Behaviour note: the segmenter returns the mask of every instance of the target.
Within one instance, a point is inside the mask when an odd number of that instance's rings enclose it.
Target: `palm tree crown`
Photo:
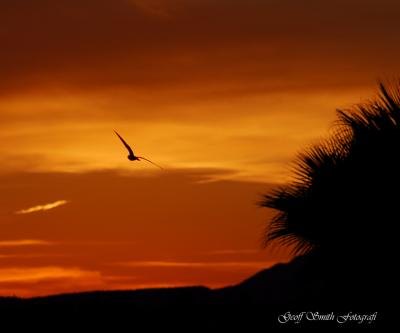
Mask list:
[[[334,134],[328,139],[310,148],[299,155],[295,164],[294,179],[289,185],[281,187],[264,196],[261,205],[278,210],[266,232],[266,243],[277,239],[282,244],[292,245],[296,254],[306,253],[312,250],[318,250],[345,254],[349,252],[367,255],[389,244],[393,228],[400,218],[400,202],[398,194],[400,182],[400,85],[387,88],[380,83],[380,93],[376,99],[356,106],[350,110],[338,111],[338,120],[334,128]]]

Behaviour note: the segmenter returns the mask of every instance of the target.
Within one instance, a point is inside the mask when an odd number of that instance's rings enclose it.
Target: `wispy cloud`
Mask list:
[[[168,4],[166,1],[158,0],[131,0],[132,3],[138,8],[148,15],[155,16],[161,18],[168,18],[170,17],[170,13],[168,8]]]
[[[5,282],[31,282],[44,280],[51,279],[74,278],[87,278],[100,277],[100,272],[82,270],[78,268],[68,268],[49,266],[51,267],[39,267],[29,268],[25,267],[9,268],[0,268],[0,283]]]
[[[266,268],[271,266],[275,264],[275,261],[240,261],[218,262],[191,262],[169,261],[133,261],[129,262],[119,263],[124,266],[137,267],[156,267],[179,268],[230,268],[234,269],[251,268]]]
[[[223,250],[218,250],[205,252],[208,254],[219,255],[223,255],[227,254],[231,255],[238,254],[253,254],[259,252],[259,251],[252,249],[237,249],[239,250],[231,249],[227,249]]]
[[[41,205],[34,206],[29,208],[20,210],[15,212],[17,214],[26,214],[40,211],[44,211],[48,210],[64,205],[69,202],[66,200],[59,200],[54,202]]]
[[[27,246],[46,245],[51,245],[54,243],[48,241],[32,239],[25,239],[21,240],[8,240],[0,241],[0,247],[8,247],[23,246]]]

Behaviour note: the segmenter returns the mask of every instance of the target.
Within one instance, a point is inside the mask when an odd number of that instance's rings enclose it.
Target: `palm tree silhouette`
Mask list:
[[[359,258],[366,260],[382,262],[383,258],[393,254],[391,247],[395,242],[396,232],[392,230],[399,221],[400,215],[400,202],[398,194],[400,183],[400,84],[387,87],[380,82],[380,92],[376,99],[355,106],[349,110],[338,110],[338,118],[330,138],[308,149],[299,155],[295,164],[293,181],[289,185],[280,187],[263,197],[261,205],[278,211],[266,231],[265,245],[277,240],[280,244],[292,246],[295,254],[303,254],[312,252],[334,254],[335,258],[347,258],[349,263]]]

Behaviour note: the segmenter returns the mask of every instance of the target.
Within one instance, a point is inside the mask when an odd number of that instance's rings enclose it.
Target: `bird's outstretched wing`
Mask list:
[[[134,156],[133,150],[131,148],[121,136],[114,130],[115,134],[117,135],[124,145],[129,152],[130,155]]]
[[[137,159],[148,161],[150,163],[163,170],[163,168],[157,164],[146,158],[140,156],[136,156],[139,158]]]

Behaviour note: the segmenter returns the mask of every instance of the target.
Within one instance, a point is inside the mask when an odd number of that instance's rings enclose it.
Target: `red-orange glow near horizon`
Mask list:
[[[6,0],[0,3],[0,233],[0,295],[30,296],[98,289],[124,289],[164,286],[200,285],[215,287],[237,283],[261,269],[290,258],[287,249],[260,249],[263,230],[274,212],[256,207],[261,195],[290,178],[291,162],[301,149],[326,135],[335,117],[335,109],[348,107],[371,96],[377,79],[394,78],[399,72],[399,45],[392,40],[400,28],[396,24],[400,7],[396,1],[340,1],[330,4],[321,1],[297,2],[291,1],[127,0],[83,1],[73,0],[21,2]],[[149,163],[126,160],[127,152],[112,131],[117,130],[129,142],[136,153],[152,160],[165,169],[160,171]]]

